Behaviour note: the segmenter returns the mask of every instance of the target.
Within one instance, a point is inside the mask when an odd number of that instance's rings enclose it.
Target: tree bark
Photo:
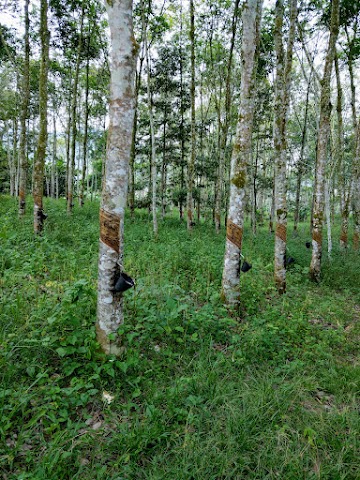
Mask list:
[[[220,233],[221,221],[222,199],[222,190],[224,170],[226,150],[228,139],[228,135],[230,123],[231,97],[231,80],[232,70],[233,54],[237,29],[239,4],[239,0],[235,0],[232,22],[230,50],[227,65],[227,71],[225,93],[224,121],[221,125],[220,114],[219,117],[220,140],[219,145],[219,163],[215,191],[216,192],[215,199],[215,228],[217,233]]]
[[[187,180],[187,226],[188,230],[192,230],[193,224],[193,198],[194,180],[195,164],[196,134],[195,101],[195,38],[194,7],[194,1],[190,0],[190,32],[189,32],[191,47],[191,52],[190,56],[191,62],[191,84],[190,88],[191,110],[191,150],[188,163]]]
[[[352,203],[354,224],[353,247],[355,251],[359,251],[360,233],[360,156],[360,120],[358,123],[356,108],[356,93],[354,73],[353,69],[354,65],[353,50],[356,36],[355,33],[351,40],[347,29],[345,26],[346,34],[349,48],[348,49],[347,60],[350,79],[351,99],[352,116],[354,136],[354,156],[352,166],[352,184],[350,187],[349,210],[350,208],[350,199]]]
[[[255,56],[257,32],[260,23],[262,0],[247,0],[244,6],[243,13],[242,63],[243,67],[241,81],[239,115],[236,136],[232,153],[230,181],[230,196],[227,220],[227,232],[222,283],[223,298],[228,305],[236,306],[240,299],[239,285],[240,271],[240,259],[242,244],[244,217],[244,206],[247,169],[251,160],[251,152],[254,100],[254,76]]]
[[[286,201],[287,187],[286,169],[287,159],[287,150],[286,127],[289,103],[289,95],[291,84],[291,74],[293,51],[293,46],[295,38],[295,24],[297,16],[297,0],[291,0],[290,5],[290,21],[286,57],[284,50],[282,36],[284,8],[283,0],[277,0],[275,9],[276,13],[274,35],[274,39],[277,59],[275,87],[275,107],[274,130],[275,166],[275,217],[276,219],[275,236],[274,272],[275,284],[280,295],[286,292],[286,246],[287,224],[287,205]]]
[[[24,59],[22,85],[22,107],[20,123],[20,161],[19,184],[19,216],[21,217],[25,214],[26,204],[27,173],[28,169],[27,152],[27,141],[26,137],[27,129],[27,120],[29,113],[30,85],[29,65],[30,57],[29,28],[30,24],[29,17],[29,0],[25,0],[24,7],[24,21],[25,25],[24,42]]]
[[[134,117],[134,76],[136,61],[137,46],[133,34],[132,0],[107,0],[106,5],[111,35],[112,48],[111,53],[111,69],[109,123],[106,156],[106,166],[104,176],[100,215],[100,241],[97,314],[97,338],[103,350],[107,353],[120,353],[120,339],[116,334],[118,327],[123,323],[122,292],[114,292],[114,286],[122,269],[123,253],[123,241],[124,219],[127,195],[128,178],[131,144],[131,135]]]
[[[39,134],[37,150],[34,163],[33,182],[34,216],[34,230],[35,234],[41,234],[43,227],[43,222],[46,217],[43,211],[43,192],[44,174],[47,140],[47,104],[48,94],[47,90],[49,49],[49,39],[50,35],[47,23],[47,17],[48,5],[47,0],[41,0],[40,13],[40,26],[41,48],[41,58],[39,88],[40,131]]]
[[[157,196],[157,177],[156,154],[155,133],[153,113],[152,103],[153,105],[151,88],[150,81],[150,61],[148,47],[147,37],[147,33],[145,31],[145,53],[147,65],[147,92],[148,108],[150,124],[151,152],[151,180],[152,202],[152,208],[153,230],[155,237],[158,235],[157,210],[156,212]]]
[[[339,29],[339,0],[332,0],[331,16],[330,37],[326,57],[322,84],[320,106],[320,117],[318,137],[314,193],[313,217],[312,226],[312,255],[310,267],[310,278],[317,282],[320,280],[321,268],[322,246],[322,234],[324,218],[325,176],[325,172],[327,161],[328,144],[330,128],[330,121],[331,107],[330,103],[331,91],[330,85],[331,79],[332,66],[335,54],[335,47]]]
[[[54,98],[53,105],[53,148],[52,153],[51,174],[50,191],[50,195],[52,198],[56,198],[56,188],[57,166],[57,142],[56,119],[56,101]]]
[[[346,181],[344,159],[344,132],[342,111],[343,99],[343,94],[340,76],[338,60],[338,56],[335,54],[335,67],[337,87],[337,106],[336,104],[337,116],[336,143],[336,151],[339,175],[339,180],[341,220],[340,249],[345,250],[348,245],[348,223],[350,200],[350,189],[347,188]]]
[[[87,171],[88,151],[88,134],[89,112],[89,76],[90,60],[89,55],[90,35],[90,31],[87,40],[87,49],[86,72],[85,100],[84,111],[85,109],[84,124],[83,152],[83,158],[80,187],[79,201],[80,207],[84,206],[84,202],[85,180]]]
[[[17,165],[16,159],[17,157],[17,146],[18,126],[17,119],[15,115],[12,122],[12,150],[10,155],[10,148],[9,150],[8,161],[9,165],[10,183],[10,195],[15,197],[16,193],[16,187]]]
[[[297,232],[299,220],[300,220],[300,209],[301,187],[302,179],[304,167],[304,155],[306,142],[308,121],[309,103],[310,91],[312,79],[312,74],[313,70],[311,69],[308,80],[307,90],[306,95],[305,106],[304,121],[302,131],[301,146],[299,158],[297,168],[297,173],[296,196],[295,202],[294,223],[294,232]]]
[[[71,215],[74,204],[73,202],[74,188],[74,180],[75,162],[76,150],[77,128],[77,111],[79,74],[80,69],[81,55],[83,39],[83,29],[85,9],[85,0],[82,0],[82,8],[80,22],[80,33],[77,53],[73,88],[71,104],[71,131],[70,154],[68,173],[68,179],[67,184],[68,188],[67,197],[67,213]]]
[[[135,168],[136,146],[136,142],[138,123],[138,106],[141,83],[142,71],[145,55],[145,44],[147,24],[145,13],[145,5],[143,0],[141,7],[142,22],[141,43],[141,51],[139,61],[139,69],[135,71],[135,82],[134,105],[134,125],[132,133],[131,153],[130,157],[129,176],[129,189],[128,200],[131,218],[134,218],[135,204]]]

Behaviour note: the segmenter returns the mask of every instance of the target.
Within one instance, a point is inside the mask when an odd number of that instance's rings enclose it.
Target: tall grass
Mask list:
[[[0,470],[5,480],[112,479],[224,480],[229,479],[360,479],[359,408],[360,367],[359,359],[360,281],[359,256],[349,251],[346,255],[335,248],[331,261],[324,259],[322,284],[315,285],[308,280],[309,251],[305,247],[308,229],[303,224],[298,237],[288,239],[289,254],[297,260],[287,271],[288,293],[280,298],[274,290],[272,268],[273,240],[264,227],[254,239],[250,233],[245,235],[244,253],[254,267],[241,277],[241,308],[238,314],[227,311],[220,299],[221,273],[225,231],[216,236],[211,225],[201,224],[188,235],[185,224],[173,216],[160,224],[158,240],[153,239],[150,220],[145,212],[137,212],[135,220],[127,219],[125,238],[125,269],[136,281],[136,288],[125,293],[125,323],[120,330],[126,350],[121,358],[105,357],[97,347],[95,332],[98,231],[98,204],[91,202],[67,217],[64,202],[46,201],[48,217],[43,237],[33,238],[31,211],[22,222],[17,219],[15,200],[4,196],[0,200],[0,412]]]

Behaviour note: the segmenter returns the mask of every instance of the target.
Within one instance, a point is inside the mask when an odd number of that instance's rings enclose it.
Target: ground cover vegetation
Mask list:
[[[34,236],[31,207],[21,221],[17,217],[17,200],[3,195],[0,205],[0,412],[0,469],[3,480],[78,479],[213,479],[359,479],[360,440],[359,395],[360,273],[355,252],[343,252],[334,244],[331,261],[324,260],[321,283],[317,285],[309,281],[308,270],[311,251],[304,246],[309,237],[309,223],[299,223],[297,236],[288,238],[288,252],[296,261],[287,270],[287,294],[279,297],[273,281],[274,238],[265,227],[258,227],[257,235],[245,234],[242,251],[254,267],[241,277],[242,302],[238,314],[226,310],[220,297],[225,229],[215,236],[211,224],[200,223],[192,232],[185,232],[185,221],[174,214],[159,222],[157,239],[153,238],[151,217],[143,210],[126,219],[124,269],[136,279],[136,288],[125,293],[125,323],[119,328],[124,350],[120,356],[107,356],[99,350],[95,332],[98,244],[98,201],[88,202],[81,208],[75,205],[72,216],[64,216],[65,200],[44,199],[49,216],[42,236]],[[332,234],[336,239],[340,232],[335,228]]]

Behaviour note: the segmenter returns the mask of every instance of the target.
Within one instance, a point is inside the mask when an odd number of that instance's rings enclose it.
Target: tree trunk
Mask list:
[[[145,31],[145,53],[147,65],[147,92],[148,108],[150,124],[151,150],[151,159],[150,163],[151,167],[151,180],[152,202],[152,208],[153,230],[155,237],[158,235],[158,228],[156,207],[157,201],[157,176],[156,155],[155,132],[154,125],[153,110],[152,106],[153,102],[150,81],[150,61],[148,47],[147,37],[147,33]]]
[[[322,85],[320,105],[320,117],[317,147],[316,169],[315,176],[314,197],[312,231],[312,255],[310,267],[310,277],[315,281],[319,281],[321,272],[322,242],[322,235],[324,216],[325,172],[327,161],[327,156],[330,127],[330,121],[331,107],[330,103],[331,95],[330,87],[332,67],[335,54],[335,46],[339,29],[339,0],[332,0],[331,16],[330,37],[326,57]]]
[[[190,89],[191,111],[191,150],[188,163],[187,180],[187,226],[188,230],[192,230],[193,224],[193,195],[194,183],[196,139],[195,98],[195,35],[194,12],[194,0],[190,0],[190,31],[189,33],[191,45],[191,52],[190,56],[191,62],[191,84]]]
[[[50,194],[51,198],[55,198],[56,196],[56,188],[57,166],[57,142],[56,119],[56,102],[54,99],[53,106],[53,145],[52,156],[51,171]]]
[[[131,145],[131,134],[133,126],[134,112],[134,76],[136,61],[137,46],[133,34],[132,9],[132,0],[107,0],[106,5],[112,41],[109,123],[106,157],[106,163],[100,213],[100,241],[97,314],[97,338],[103,350],[107,353],[120,353],[120,338],[116,336],[117,329],[123,322],[122,293],[113,290],[122,268],[123,254],[123,241],[124,219],[127,196],[128,173]],[[110,333],[114,335],[109,338]]]
[[[166,219],[165,218],[166,212],[166,200],[167,178],[167,169],[166,146],[166,137],[167,115],[167,105],[165,101],[164,110],[163,136],[162,160],[161,173],[161,210],[162,220]]]
[[[332,243],[331,222],[331,215],[330,194],[330,184],[329,180],[325,182],[325,213],[327,229],[328,254],[328,258],[330,259],[331,258],[332,250]]]
[[[354,228],[353,243],[353,247],[355,251],[359,251],[360,235],[360,120],[357,125],[356,146],[356,150],[355,157],[353,161],[353,168],[352,175],[353,179],[352,192],[353,214],[354,218]]]
[[[301,188],[302,178],[304,166],[304,155],[306,142],[308,121],[309,103],[310,91],[312,80],[312,74],[313,70],[311,70],[309,74],[306,96],[305,106],[304,121],[302,131],[301,147],[300,152],[297,168],[297,174],[296,197],[295,201],[294,224],[294,232],[297,232],[300,215],[300,208]]]
[[[77,98],[81,57],[83,38],[83,29],[85,9],[85,0],[82,0],[82,8],[80,22],[80,33],[77,54],[73,87],[71,109],[71,133],[70,154],[68,174],[68,182],[67,205],[67,213],[71,215],[74,204],[73,202],[74,188],[74,180],[75,162],[76,150],[77,128]]]
[[[41,0],[40,15],[41,58],[39,88],[40,133],[39,134],[37,150],[34,163],[33,184],[34,214],[34,230],[35,234],[41,234],[43,227],[43,222],[46,217],[43,211],[43,194],[44,174],[47,140],[47,99],[48,97],[47,86],[49,51],[49,39],[50,35],[47,24],[47,17],[48,5],[47,0]]]
[[[242,70],[240,96],[239,117],[231,162],[230,189],[230,196],[227,223],[227,230],[222,283],[223,296],[227,304],[235,306],[239,303],[240,295],[239,288],[240,266],[240,258],[242,246],[244,215],[244,205],[247,170],[251,160],[251,148],[254,102],[254,62],[256,46],[257,32],[260,22],[262,0],[247,0],[244,6],[243,15],[242,60]]]
[[[16,186],[16,163],[17,141],[17,120],[15,117],[12,122],[12,149],[11,151],[9,141],[10,137],[8,137],[8,162],[9,166],[10,194],[11,196],[15,196]]]
[[[352,200],[354,226],[353,247],[355,251],[359,251],[360,231],[360,154],[360,123],[357,119],[356,104],[356,96],[355,81],[353,67],[353,54],[356,38],[356,33],[351,40],[347,28],[345,27],[346,34],[349,47],[348,52],[347,60],[350,78],[351,100],[352,116],[354,136],[354,156],[352,164],[352,184],[350,187],[349,210],[350,210],[350,200]]]
[[[26,136],[27,130],[27,120],[29,112],[30,86],[29,63],[30,54],[29,33],[29,0],[25,0],[24,9],[24,20],[25,24],[24,43],[24,59],[22,85],[22,107],[20,123],[20,161],[19,184],[19,216],[21,217],[25,214],[26,204],[27,172],[28,170],[27,151],[27,140]]]
[[[180,78],[180,124],[181,150],[181,155],[180,166],[181,170],[180,175],[180,185],[179,208],[179,215],[181,220],[183,219],[183,215],[184,203],[183,194],[185,186],[185,180],[184,169],[186,164],[185,155],[185,127],[184,129],[185,122],[184,113],[185,115],[184,96],[183,69],[183,47],[182,43],[183,39],[182,35],[183,33],[183,22],[182,3],[181,1],[180,10],[180,37],[179,41],[180,47],[180,60],[179,64]]]
[[[230,123],[231,95],[231,82],[232,68],[233,54],[237,29],[239,4],[239,0],[235,0],[232,22],[232,32],[229,56],[227,64],[227,71],[226,82],[224,119],[223,126],[219,120],[220,135],[219,162],[217,180],[215,190],[216,194],[215,199],[215,224],[216,232],[220,233],[221,221],[222,199],[222,190],[224,171],[226,153],[226,149],[228,141],[228,135]]]
[[[252,169],[251,200],[251,220],[252,232],[255,237],[257,228],[257,189],[256,185],[258,169],[259,153],[259,140],[260,132],[258,132],[256,143],[255,163],[252,165]]]
[[[86,74],[85,101],[84,109],[85,109],[84,127],[83,150],[83,158],[80,187],[79,201],[80,207],[84,206],[84,195],[86,179],[88,155],[88,131],[89,109],[89,65],[90,61],[89,56],[89,49],[90,39],[88,36],[87,43],[87,51]]]
[[[336,53],[335,58],[335,67],[337,87],[337,104],[336,108],[337,112],[336,147],[335,149],[337,157],[339,176],[339,180],[341,219],[340,249],[345,250],[348,244],[348,223],[350,196],[350,189],[348,190],[346,186],[346,181],[344,159],[344,151],[343,147],[344,143],[344,132],[342,112],[343,96],[341,81],[340,77],[338,57]]]
[[[286,128],[289,100],[289,94],[291,86],[291,74],[293,50],[293,46],[295,38],[295,24],[297,16],[297,0],[291,0],[290,5],[290,22],[286,58],[284,50],[282,36],[284,8],[283,0],[277,0],[275,9],[276,13],[274,35],[274,39],[277,59],[275,87],[275,107],[274,130],[275,166],[275,217],[276,219],[275,236],[274,272],[275,284],[280,295],[286,292],[286,246],[287,224],[287,205],[286,201],[287,189],[286,167],[287,161],[287,151]]]
[[[131,218],[134,218],[135,204],[135,168],[136,146],[136,142],[138,123],[138,106],[142,75],[143,64],[145,57],[145,48],[147,24],[148,20],[145,14],[145,5],[143,0],[140,5],[142,18],[141,33],[141,51],[139,61],[139,70],[135,72],[135,83],[134,106],[134,125],[132,133],[131,153],[129,171],[129,189],[128,200]]]

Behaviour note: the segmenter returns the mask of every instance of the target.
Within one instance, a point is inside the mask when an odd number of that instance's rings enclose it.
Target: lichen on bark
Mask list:
[[[106,5],[108,14],[112,45],[111,54],[111,72],[109,117],[110,123],[107,142],[106,163],[104,175],[101,208],[101,224],[99,258],[97,319],[96,328],[98,341],[105,352],[109,354],[119,354],[121,350],[121,340],[117,333],[118,328],[124,322],[122,305],[123,301],[122,294],[114,292],[114,284],[123,264],[123,240],[124,218],[127,194],[128,172],[130,157],[134,111],[134,98],[133,89],[134,83],[135,61],[133,43],[132,0],[114,0]]]

